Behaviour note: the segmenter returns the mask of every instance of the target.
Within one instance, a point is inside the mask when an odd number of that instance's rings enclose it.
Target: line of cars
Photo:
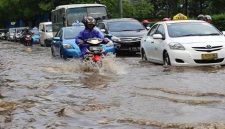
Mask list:
[[[51,46],[52,36],[53,38],[52,26],[52,22],[42,22],[39,24],[39,28],[35,27],[30,29],[30,28],[28,27],[17,27],[6,29],[0,29],[0,39],[5,40],[17,42],[19,41],[23,43],[24,42],[24,38],[25,36],[23,35],[26,29],[29,29],[30,32],[32,33],[31,38],[32,45],[33,44],[39,44],[39,42],[41,46]]]
[[[5,37],[0,39],[16,42],[22,42],[23,44],[24,40],[24,37],[25,39],[24,35],[23,35],[26,29],[30,29],[27,27],[17,27],[13,28],[10,28],[4,32],[5,33],[1,35],[5,35],[3,36]],[[31,39],[33,44],[35,43],[39,43],[39,39],[40,35],[37,28],[33,28],[29,30],[32,32],[32,36]]]
[[[126,53],[129,52],[140,52],[142,60],[144,60],[159,64],[167,65],[182,66],[193,66],[216,65],[225,65],[225,39],[224,34],[211,24],[204,21],[196,20],[177,20],[163,21],[157,22],[148,30],[138,21],[134,19],[130,18],[122,18],[118,19],[114,19],[104,20],[98,22],[97,26],[100,30],[113,41],[113,46],[104,46],[107,51],[110,52],[117,53],[118,51]],[[81,56],[80,55],[79,47],[75,43],[75,38],[78,33],[83,29],[84,25],[77,25],[79,26],[65,27],[61,28],[53,38],[51,34],[47,36],[40,44],[43,46],[51,46],[51,51],[53,56],[59,56],[63,58],[77,57]],[[39,26],[39,32],[47,33],[52,31],[51,24],[45,24],[50,26],[43,27]],[[50,28],[47,30],[44,28]],[[47,45],[47,41],[49,42]]]

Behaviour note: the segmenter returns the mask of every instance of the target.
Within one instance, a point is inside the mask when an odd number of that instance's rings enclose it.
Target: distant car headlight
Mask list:
[[[111,40],[115,42],[120,42],[122,40],[120,38],[113,36],[112,36]]]
[[[72,48],[73,47],[69,44],[63,44],[63,48],[68,49]]]
[[[178,43],[169,43],[169,45],[170,49],[177,50],[185,50],[184,46],[182,44]]]

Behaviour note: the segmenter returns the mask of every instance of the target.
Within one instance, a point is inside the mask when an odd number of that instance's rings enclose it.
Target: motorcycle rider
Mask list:
[[[75,36],[75,41],[79,47],[81,51],[82,57],[84,57],[84,56],[88,51],[89,44],[85,44],[85,40],[89,39],[90,38],[98,38],[104,40],[102,41],[106,43],[108,42],[107,39],[104,38],[104,34],[97,28],[95,27],[96,25],[96,21],[93,17],[89,16],[85,16],[87,17],[84,17],[83,21],[82,21],[85,26],[85,29],[80,32],[76,38]]]
[[[27,28],[26,28],[23,34],[24,35],[32,35],[32,32]]]
[[[27,28],[23,30],[25,31],[22,32],[22,37],[21,41],[24,43],[25,43],[25,39],[26,35],[32,35],[32,32]]]

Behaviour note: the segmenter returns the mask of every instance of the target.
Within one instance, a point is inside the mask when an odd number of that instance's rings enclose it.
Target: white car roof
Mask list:
[[[199,20],[172,20],[168,21],[161,21],[157,23],[182,23],[187,22],[185,23],[192,22],[200,22],[198,23],[202,22],[206,22],[205,21]]]
[[[56,7],[55,10],[63,8],[67,8],[65,9],[70,8],[83,7],[89,7],[98,6],[107,7],[105,5],[99,4],[72,4],[68,5],[61,5]],[[54,10],[53,9],[53,11],[54,11]]]

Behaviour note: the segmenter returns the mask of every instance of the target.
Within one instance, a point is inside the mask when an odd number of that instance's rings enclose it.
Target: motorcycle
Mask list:
[[[27,46],[32,46],[32,35],[31,34],[27,34],[25,35],[24,36],[24,45]]]
[[[100,45],[103,44],[103,40],[98,38],[91,38],[89,39],[88,39],[85,41],[87,45],[88,43],[89,47],[87,47],[87,52],[84,56],[84,61],[86,62],[90,62],[92,66],[101,67],[102,67],[102,59],[104,56],[104,50],[102,46]]]

